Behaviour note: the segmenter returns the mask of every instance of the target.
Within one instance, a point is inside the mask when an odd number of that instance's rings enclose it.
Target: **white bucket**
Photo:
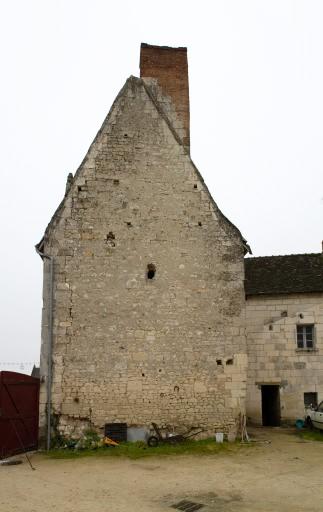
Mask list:
[[[224,435],[224,433],[215,433],[215,438],[217,443],[223,443]]]

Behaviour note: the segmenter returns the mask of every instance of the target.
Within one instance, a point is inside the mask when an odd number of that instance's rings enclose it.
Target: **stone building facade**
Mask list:
[[[148,426],[152,421],[177,427],[201,427],[206,430],[231,429],[239,412],[245,412],[247,369],[247,355],[245,331],[244,258],[247,246],[239,231],[219,210],[189,155],[189,114],[187,60],[186,49],[141,45],[141,78],[130,77],[118,95],[109,113],[75,176],[69,176],[65,197],[51,220],[37,249],[44,263],[43,313],[40,373],[42,377],[40,413],[42,428],[47,428],[46,410],[50,412],[50,422],[61,433],[71,435],[87,425],[100,430],[106,422],[125,422],[129,425]]]
[[[304,403],[323,401],[323,258],[322,254],[244,258],[249,249],[239,231],[220,211],[190,157],[189,94],[187,55],[186,48],[158,47],[142,44],[140,59],[140,78],[130,77],[120,92],[75,176],[69,174],[64,198],[51,220],[41,241],[36,247],[44,262],[43,313],[42,321],[40,419],[42,432],[77,435],[83,427],[102,429],[105,423],[125,422],[130,426],[149,426],[153,420],[162,426],[203,428],[208,434],[217,429],[228,431],[234,428],[238,414],[247,412],[248,419],[259,424],[276,425],[304,416]]]
[[[304,418],[304,405],[314,404],[323,400],[323,254],[304,254],[300,255],[276,256],[246,259],[246,328],[248,355],[247,415],[250,420],[258,424],[271,425],[278,425],[282,423],[294,423],[296,418]]]

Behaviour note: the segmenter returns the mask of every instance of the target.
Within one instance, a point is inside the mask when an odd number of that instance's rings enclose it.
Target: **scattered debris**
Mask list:
[[[8,459],[4,460],[0,460],[0,466],[6,466],[17,465],[22,464],[22,460],[20,459]]]
[[[101,439],[95,430],[90,430],[90,429],[85,431],[84,436],[77,441],[74,447],[76,450],[89,449],[96,449],[100,445]]]
[[[162,435],[159,428],[156,423],[152,423],[152,426],[156,434],[157,435],[152,435],[148,437],[147,443],[149,447],[156,447],[159,443],[176,444],[184,441],[189,438],[199,434],[204,430],[200,430],[192,433],[192,429],[184,434],[171,434],[167,433],[165,437]]]
[[[240,433],[241,437],[241,442],[250,442],[250,440],[249,436],[247,432],[246,423],[246,415],[240,412],[238,418],[238,433]]]
[[[110,438],[108,437],[104,437],[103,442],[104,445],[111,446],[118,446],[119,444],[120,443],[116,442]]]

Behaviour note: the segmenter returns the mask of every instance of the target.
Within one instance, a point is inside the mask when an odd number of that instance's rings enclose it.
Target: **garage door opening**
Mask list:
[[[280,414],[280,396],[279,385],[261,385],[262,401],[262,422],[263,426],[280,426],[281,415]]]

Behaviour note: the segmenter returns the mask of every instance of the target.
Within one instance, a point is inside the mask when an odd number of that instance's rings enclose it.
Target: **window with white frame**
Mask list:
[[[314,349],[314,325],[310,324],[312,325],[297,325],[297,348],[300,349]]]

